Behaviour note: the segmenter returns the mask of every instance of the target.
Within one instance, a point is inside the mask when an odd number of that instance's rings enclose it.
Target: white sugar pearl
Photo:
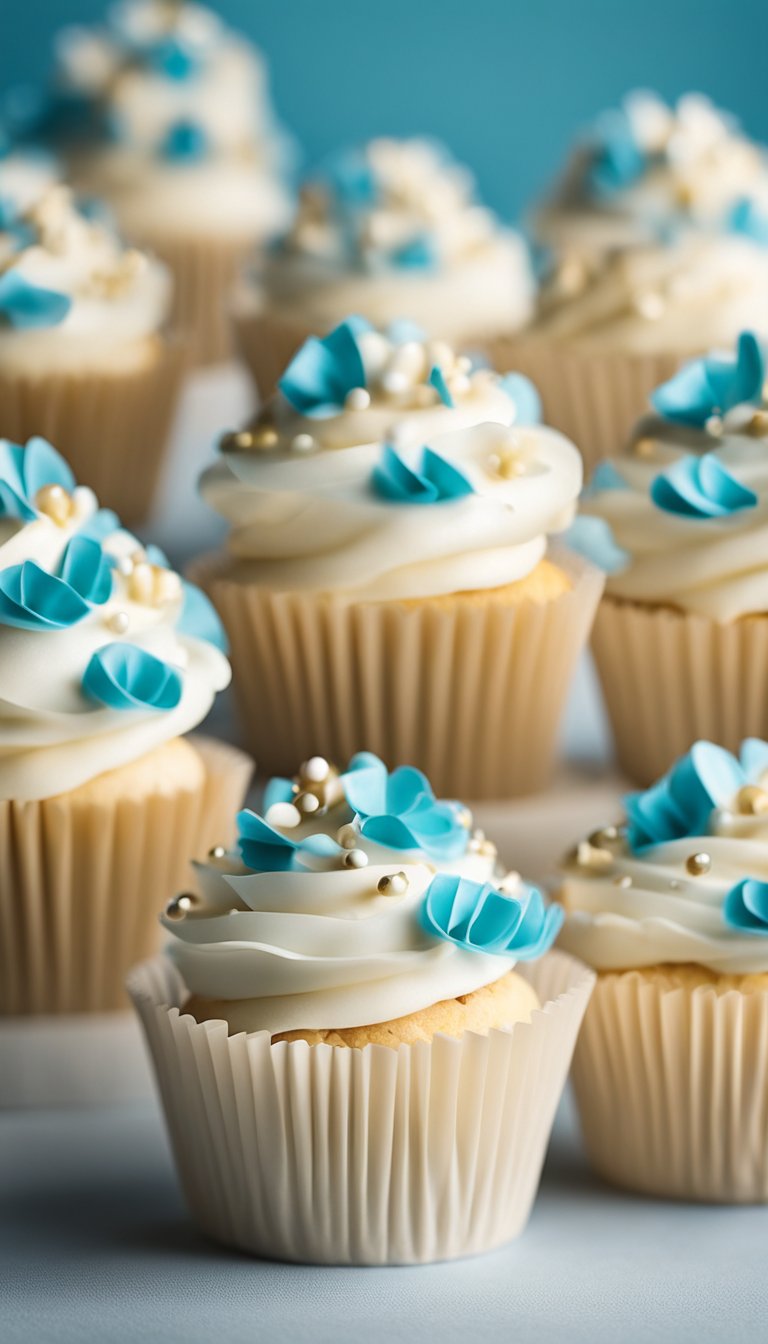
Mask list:
[[[315,813],[320,808],[320,803],[317,797],[311,793],[304,793],[297,796],[296,804],[300,812],[307,814]]]
[[[359,836],[355,826],[348,824],[341,827],[337,833],[337,842],[345,849],[350,850],[357,847]]]
[[[291,829],[301,824],[301,815],[298,809],[292,802],[279,802],[271,805],[267,811],[264,818],[267,824],[278,828]]]
[[[424,348],[419,342],[409,341],[397,347],[389,363],[389,371],[401,373],[407,377],[410,382],[418,382],[426,373],[426,360]]]
[[[367,381],[378,376],[386,365],[393,350],[390,341],[380,333],[373,331],[364,333],[356,339],[365,371]]]
[[[345,853],[343,862],[345,867],[355,869],[361,869],[368,865],[368,856],[362,849],[354,848]]]
[[[319,783],[323,781],[327,778],[329,771],[329,765],[327,760],[320,756],[315,756],[308,759],[301,768],[300,773],[303,777],[311,782]]]
[[[106,623],[108,627],[113,633],[120,634],[125,634],[128,629],[129,623],[128,613],[122,610],[119,610],[112,613],[107,619]]]
[[[345,407],[350,410],[357,411],[362,411],[369,408],[371,401],[370,393],[364,387],[358,387],[350,390],[345,399]]]
[[[389,370],[382,376],[382,386],[386,392],[392,395],[399,395],[407,391],[411,383],[407,375],[395,369]]]
[[[296,452],[302,453],[314,451],[316,445],[313,436],[307,433],[300,433],[293,438],[291,442],[291,449]]]

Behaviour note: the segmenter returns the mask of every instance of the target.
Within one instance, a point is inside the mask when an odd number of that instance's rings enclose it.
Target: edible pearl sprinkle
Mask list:
[[[705,874],[711,870],[711,858],[707,853],[699,852],[689,856],[686,861],[686,868],[689,874],[693,876],[699,876]]]
[[[746,785],[738,791],[737,802],[739,813],[750,815],[758,815],[768,812],[768,792],[756,785]]]
[[[196,899],[192,894],[188,893],[177,896],[166,905],[165,913],[167,918],[171,920],[182,920],[191,909]]]
[[[357,831],[354,826],[350,824],[346,824],[340,828],[337,834],[337,841],[344,849],[351,850],[357,847],[359,837]]]
[[[34,502],[38,511],[48,517],[59,526],[65,525],[69,520],[73,512],[73,501],[71,495],[61,486],[57,484],[50,484],[42,487],[36,493]]]
[[[208,852],[208,858],[212,860],[222,860],[226,855],[226,851],[224,846],[220,845],[214,845]]]
[[[345,408],[355,411],[361,411],[369,408],[371,401],[370,393],[365,388],[360,387],[351,389],[345,399]]]
[[[300,767],[299,775],[311,782],[316,783],[322,782],[327,778],[330,769],[328,761],[324,758],[320,756],[313,756]]]
[[[296,801],[296,805],[300,812],[305,813],[313,813],[319,810],[320,806],[320,801],[313,793],[302,793],[297,796]]]
[[[106,623],[108,627],[113,633],[120,634],[125,634],[128,629],[129,621],[128,614],[124,611],[120,610],[112,613],[107,619]]]
[[[409,885],[408,877],[403,871],[393,874],[384,876],[380,878],[376,888],[378,892],[386,895],[401,894],[405,892]]]
[[[267,811],[264,818],[268,825],[280,828],[291,829],[301,824],[301,813],[293,803],[287,802],[278,802],[271,805]]]
[[[291,440],[291,450],[301,453],[313,451],[316,446],[313,436],[307,433],[299,433]]]
[[[355,848],[347,851],[344,856],[343,863],[345,867],[355,869],[361,869],[368,865],[368,855],[361,849]]]
[[[631,888],[632,880],[630,876],[625,874],[618,876],[613,879],[615,885],[620,888],[625,889]]]

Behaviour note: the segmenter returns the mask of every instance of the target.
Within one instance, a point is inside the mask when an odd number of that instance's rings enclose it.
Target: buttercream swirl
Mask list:
[[[261,837],[258,846],[242,841],[243,859],[226,853],[197,868],[202,898],[182,897],[170,903],[162,922],[172,937],[168,949],[191,994],[218,1000],[255,999],[253,1018],[267,1032],[366,1025],[415,1012],[444,999],[469,993],[505,975],[519,956],[540,955],[553,940],[559,922],[556,910],[544,914],[540,896],[514,873],[502,879],[493,846],[471,831],[471,816],[457,804],[438,803],[421,773],[406,768],[390,775],[389,817],[380,816],[378,831],[351,803],[360,766],[368,777],[387,779],[387,771],[374,756],[356,757],[342,779],[316,757],[304,765],[295,785],[278,780],[277,801],[266,808],[266,819],[241,813],[241,835]],[[457,879],[447,884],[449,896],[460,888],[478,915],[471,933],[451,932],[443,918],[442,889],[427,899],[437,874]],[[461,847],[428,842],[447,815],[453,817],[448,829],[460,835]],[[313,813],[301,809],[308,792],[318,803]],[[422,826],[404,825],[417,812]],[[523,928],[531,917],[537,929]]]
[[[445,346],[411,341],[400,347],[378,332],[360,335],[366,386],[350,390],[343,410],[322,416],[299,413],[282,392],[251,431],[225,439],[223,459],[203,475],[201,489],[205,500],[232,524],[228,544],[242,577],[276,589],[330,591],[347,599],[417,597],[498,586],[518,580],[532,571],[546,551],[547,535],[568,527],[581,483],[581,460],[575,448],[557,432],[526,422],[536,409],[535,393],[525,379],[506,380],[486,370],[473,372]],[[463,478],[464,488],[423,492],[417,485],[424,447]],[[395,455],[402,491],[382,489],[382,471],[392,466]],[[444,371],[440,391],[431,376],[436,366]]]
[[[359,311],[372,321],[384,325],[407,312],[427,330],[457,340],[505,331],[521,324],[530,312],[533,286],[527,252],[519,236],[502,227],[491,211],[476,202],[471,174],[432,141],[377,139],[337,157],[322,175],[304,185],[294,223],[281,248],[266,260],[261,277],[261,301],[280,310],[292,311],[319,330],[327,329],[351,311]]]
[[[645,417],[637,427],[627,452],[599,466],[582,502],[583,515],[603,520],[624,557],[624,563],[607,580],[607,592],[619,598],[648,603],[662,603],[724,623],[768,610],[768,408],[763,398],[762,377],[758,375],[754,401],[737,404],[720,417],[714,404],[707,419],[707,400],[700,388],[688,407],[689,423],[657,414]],[[680,393],[655,395],[681,415]],[[695,423],[703,413],[707,423]],[[724,356],[714,361],[723,366]]]
[[[157,231],[195,235],[211,229],[221,234],[270,236],[286,226],[291,210],[282,177],[281,157],[286,147],[271,110],[265,70],[259,52],[247,41],[229,29],[213,11],[196,3],[181,4],[160,0],[124,0],[110,8],[104,25],[94,28],[65,28],[57,41],[56,96],[42,123],[48,135],[59,135],[74,153],[73,167],[79,182],[107,194],[118,212],[122,227],[137,237]],[[72,118],[73,102],[80,114]]]
[[[686,233],[672,240],[604,253],[594,257],[564,256],[542,286],[536,318],[529,330],[531,336],[603,349],[616,347],[640,353],[688,352],[731,342],[744,327],[768,330],[768,249],[742,235]]]
[[[623,970],[665,963],[696,963],[723,975],[768,972],[768,924],[759,914],[768,879],[768,747],[763,743],[746,743],[740,763],[720,748],[701,741],[653,789],[627,799],[627,826],[607,827],[579,845],[566,864],[559,892],[567,913],[560,940],[565,949],[602,971]]]
[[[205,600],[168,568],[164,558],[142,548],[113,515],[99,509],[92,491],[76,486],[64,461],[42,440],[32,440],[26,449],[0,440],[0,798],[21,800],[46,798],[71,789],[111,769],[130,762],[198,725],[230,678],[228,662],[216,645],[217,628]],[[158,698],[157,668],[179,693]],[[98,680],[87,671],[102,660],[106,670]]]
[[[55,185],[18,218],[19,228],[0,235],[0,360],[5,370],[16,367],[52,368],[81,367],[85,357],[90,365],[143,350],[143,343],[162,329],[170,308],[171,282],[166,266],[136,250],[125,247],[108,223],[90,219],[76,207],[69,189]]]
[[[549,204],[542,210],[537,221],[539,236],[559,251],[593,254],[609,249],[636,245],[655,240],[672,227],[728,228],[736,206],[748,201],[763,211],[768,201],[768,162],[765,149],[749,140],[731,115],[720,111],[702,94],[686,94],[672,107],[653,93],[637,91],[628,95],[619,107],[603,114],[577,147]]]

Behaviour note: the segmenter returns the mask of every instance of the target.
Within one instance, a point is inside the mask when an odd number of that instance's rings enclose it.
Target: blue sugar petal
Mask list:
[[[514,424],[523,426],[540,424],[542,417],[542,405],[538,391],[533,382],[522,374],[513,372],[505,375],[500,379],[500,385],[513,402],[515,407]]]
[[[699,741],[659,780],[647,790],[628,795],[624,802],[629,825],[628,837],[631,848],[636,851],[670,840],[706,834],[713,809],[730,803],[741,786],[750,781],[744,769],[732,754],[711,742]]]
[[[265,815],[274,804],[292,803],[294,798],[294,790],[292,781],[286,778],[278,777],[273,777],[266,783],[263,799],[263,808]]]
[[[657,507],[667,512],[696,519],[726,517],[757,504],[757,495],[748,487],[739,482],[712,452],[699,457],[688,453],[655,477],[650,488],[650,497]]]
[[[524,885],[516,895],[503,892],[486,883],[480,883],[450,874],[438,874],[433,879],[425,895],[421,915],[424,928],[433,936],[447,940],[466,950],[492,955],[508,955],[517,959],[530,959],[541,954],[551,946],[562,923],[563,913],[556,907],[546,908],[539,890]]]
[[[103,605],[111,596],[113,581],[112,569],[98,542],[82,535],[76,535],[67,545],[60,568],[59,577],[73,588],[76,593],[92,605]]]
[[[62,323],[71,309],[72,301],[69,296],[31,283],[12,267],[0,276],[0,321],[4,320],[12,327],[18,329],[48,328]]]
[[[365,370],[357,339],[365,331],[371,330],[370,325],[362,319],[353,317],[345,320],[323,339],[311,337],[304,344],[290,362],[278,384],[280,392],[301,415],[321,418],[336,414],[343,408],[347,394],[354,389],[366,385]]]
[[[190,637],[212,644],[224,654],[228,653],[228,643],[224,628],[213,605],[204,593],[192,583],[183,581],[183,601],[182,608],[176,627],[179,632]],[[155,559],[150,563],[158,563]]]
[[[183,687],[179,671],[134,644],[115,642],[106,645],[93,654],[82,679],[82,688],[85,695],[112,709],[123,711],[142,709],[170,711],[180,703]]]
[[[670,380],[656,389],[651,396],[651,402],[657,412],[669,421],[703,428],[712,415],[723,415],[738,405],[755,402],[760,399],[765,378],[765,363],[761,345],[752,332],[744,332],[739,336],[735,357],[724,359],[719,356],[709,356],[691,361],[683,366]]]
[[[726,924],[736,932],[768,936],[768,884],[755,878],[746,878],[730,889],[725,898],[723,906],[723,916]]]
[[[569,548],[584,557],[606,573],[611,574],[620,572],[628,566],[631,556],[616,543],[611,527],[605,520],[587,515],[579,515],[562,535],[562,539]]]
[[[392,503],[429,505],[458,499],[474,493],[474,488],[468,478],[459,469],[428,447],[422,448],[419,467],[415,470],[409,466],[396,448],[390,444],[383,444],[380,461],[374,469],[371,478],[371,485],[375,494]]]
[[[442,371],[436,364],[431,370],[428,379],[428,383],[436,389],[443,405],[452,408],[455,404]]]
[[[191,120],[180,120],[169,128],[160,146],[159,152],[162,158],[175,163],[195,163],[204,160],[210,152],[210,147],[205,129],[199,124]]]
[[[33,630],[49,630],[69,628],[90,613],[88,603],[67,583],[43,569],[33,561],[28,560],[0,571],[0,624]]]

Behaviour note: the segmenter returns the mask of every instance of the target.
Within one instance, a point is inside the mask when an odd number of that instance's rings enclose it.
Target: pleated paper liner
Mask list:
[[[93,371],[49,373],[43,371],[26,374],[0,371],[0,435],[22,444],[33,435],[44,435],[69,462],[78,481],[91,487],[104,507],[113,508],[128,527],[145,520],[150,511],[159,478],[188,356],[182,340],[157,338],[134,360],[121,367]]]
[[[171,268],[174,278],[174,304],[172,318],[174,324],[190,342],[192,361],[199,366],[232,360],[235,350],[230,312],[231,298],[239,276],[253,256],[254,238],[252,232],[238,236],[221,238],[215,236],[187,238],[155,234],[143,235],[143,241]]]
[[[253,764],[241,751],[198,736],[189,743],[176,741],[75,791],[37,802],[0,802],[0,1016],[107,1012],[126,1008],[124,977],[137,958],[149,955],[159,946],[158,915],[169,898],[192,884],[191,857],[203,857],[213,845],[234,840],[235,817],[248,784]]]
[[[520,336],[500,339],[489,343],[487,349],[493,367],[503,371],[513,370],[524,374],[534,382],[542,398],[544,423],[563,432],[581,451],[587,476],[602,458],[622,451],[637,420],[647,412],[650,393],[675,373],[686,356],[633,354],[616,350],[594,350],[573,348],[564,343],[557,344]]]
[[[310,336],[325,333],[317,333],[306,322],[269,311],[263,311],[246,303],[236,304],[233,317],[235,338],[238,351],[253,377],[261,402],[267,400],[276,390],[278,381],[294,354]]]
[[[191,577],[209,593],[228,632],[235,692],[248,744],[263,773],[293,774],[297,762],[316,752],[342,763],[358,750],[375,751],[392,767],[406,762],[425,770],[437,794],[475,800],[533,793],[545,787],[552,771],[559,722],[576,661],[586,642],[603,585],[603,575],[562,549],[551,556],[571,578],[571,589],[550,601],[473,600],[473,593],[412,605],[395,602],[349,603],[327,594],[273,592],[227,577],[227,558],[205,558],[192,566]]]
[[[614,1184],[652,1195],[690,1200],[736,1203],[768,1201],[768,991],[716,993],[712,985],[672,989],[648,972],[599,975],[576,1049],[573,1077],[586,1147],[594,1169]]]
[[[592,646],[622,770],[635,782],[648,787],[700,738],[709,739],[736,753],[746,736],[768,737],[768,616],[762,615],[719,624],[705,617],[668,608],[603,597],[593,629]]]
[[[163,956],[142,965],[129,976],[129,989],[142,1020],[153,1060],[181,1182],[193,1217],[211,1237],[258,1255],[297,1262],[351,1264],[409,1264],[476,1254],[508,1242],[524,1229],[535,1196],[551,1127],[594,976],[578,961],[556,951],[523,969],[544,1005],[527,1024],[458,1039],[444,1037],[394,1050],[374,1044],[361,1050],[294,1043],[271,1044],[266,1032],[228,1036],[226,1022],[199,1023],[178,1011],[186,996],[180,976]]]

